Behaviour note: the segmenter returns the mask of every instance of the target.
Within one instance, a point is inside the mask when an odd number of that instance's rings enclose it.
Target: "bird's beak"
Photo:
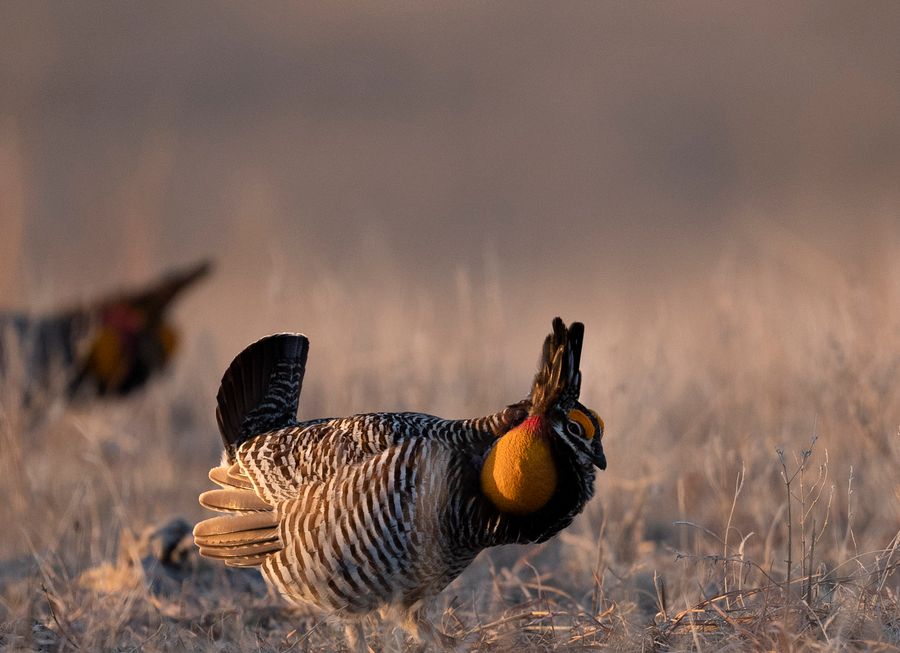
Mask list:
[[[606,458],[604,452],[597,453],[599,454],[594,454],[591,458],[594,465],[601,470],[605,470],[607,466]]]

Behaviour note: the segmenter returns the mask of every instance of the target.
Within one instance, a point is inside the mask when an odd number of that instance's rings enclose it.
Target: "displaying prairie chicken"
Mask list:
[[[293,603],[314,606],[345,621],[351,645],[365,651],[360,618],[375,611],[403,626],[415,639],[434,644],[447,638],[419,616],[422,602],[442,591],[484,548],[502,544],[543,542],[569,525],[593,494],[595,469],[607,467],[602,445],[603,424],[596,414],[579,403],[583,325],[575,322],[568,329],[558,317],[546,339],[529,398],[489,416],[451,421],[420,413],[376,413],[298,422],[295,418],[308,354],[308,338],[299,334],[279,334],[260,339],[237,356],[225,373],[217,396],[217,419],[225,447],[223,463],[210,471],[209,478],[222,488],[202,493],[201,505],[228,514],[197,523],[193,535],[202,555],[239,567],[258,566],[268,582]]]
[[[209,272],[210,263],[204,262],[187,269],[171,273],[142,289],[121,293],[49,316],[33,317],[17,313],[0,313],[0,370],[7,370],[17,362],[23,368],[26,397],[59,389],[70,397],[104,395],[125,395],[140,387],[171,360],[177,345],[177,333],[166,318],[173,299]]]

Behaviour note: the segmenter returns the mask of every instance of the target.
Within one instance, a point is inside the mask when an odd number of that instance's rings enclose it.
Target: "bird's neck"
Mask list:
[[[498,440],[485,459],[481,472],[481,489],[484,494],[499,511],[517,515],[526,515],[538,511],[548,503],[557,488],[558,472],[551,445],[551,431],[544,417],[532,416]]]

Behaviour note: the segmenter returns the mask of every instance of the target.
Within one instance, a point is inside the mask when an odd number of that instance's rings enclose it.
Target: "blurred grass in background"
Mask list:
[[[780,611],[744,624],[772,645],[798,637],[804,645],[840,646],[872,640],[897,643],[896,574],[900,487],[896,471],[900,445],[900,403],[895,387],[900,356],[900,318],[891,263],[880,286],[835,278],[832,263],[794,251],[785,260],[744,247],[726,255],[706,283],[685,288],[673,282],[651,315],[631,322],[604,306],[561,312],[586,321],[583,401],[597,408],[606,420],[609,469],[598,477],[597,496],[572,528],[535,551],[513,546],[484,555],[441,599],[448,629],[489,625],[517,609],[533,621],[549,600],[561,620],[611,610],[589,640],[600,645],[638,648],[649,641],[646,627],[661,610],[658,588],[663,585],[668,616],[720,592],[759,587],[786,580],[790,531],[795,599],[806,594],[807,583],[796,581],[812,571],[819,584],[810,605],[824,611],[819,627],[797,625]],[[196,498],[221,450],[212,417],[219,365],[210,333],[195,336],[171,375],[135,399],[80,408],[60,408],[34,429],[24,429],[11,402],[4,403],[2,488],[4,523],[12,525],[1,554],[20,575],[7,568],[4,622],[19,632],[33,613],[48,620],[33,556],[53,582],[61,606],[83,603],[85,570],[121,559],[122,537],[172,517],[201,518]],[[276,299],[258,309],[260,315],[312,334],[312,349],[300,416],[348,414],[355,411],[417,409],[453,416],[481,414],[524,395],[546,324],[532,329],[513,316],[500,288],[475,283],[460,272],[456,292],[442,298],[455,309],[452,323],[436,319],[429,294],[412,282],[384,314],[379,293],[350,287],[337,279],[320,279],[287,309]],[[68,615],[80,646],[136,645],[158,629],[170,645],[243,646],[257,635],[266,651],[296,643],[296,617],[282,615],[264,627],[229,609],[251,599],[260,611],[273,602],[225,588],[211,594],[189,580],[184,591],[197,599],[150,599],[129,575],[130,605],[116,625],[92,611]],[[539,645],[567,648],[566,634],[525,628],[510,636],[484,635],[483,646]],[[338,646],[340,636],[322,626],[302,647]],[[236,626],[222,634],[197,629],[211,613]],[[721,630],[698,635],[708,648],[723,645]],[[807,275],[829,281],[828,292],[810,293]],[[672,631],[664,642],[691,647],[691,636]],[[784,471],[792,481],[792,521],[788,521]],[[355,313],[379,317],[365,322],[351,319]],[[167,605],[164,619],[152,605]],[[853,579],[847,588],[831,579]]]

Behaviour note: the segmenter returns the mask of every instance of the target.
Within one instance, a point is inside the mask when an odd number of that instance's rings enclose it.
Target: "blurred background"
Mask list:
[[[176,306],[183,353],[146,397],[56,427],[90,442],[115,441],[127,452],[116,499],[128,505],[126,524],[172,512],[200,516],[193,499],[219,450],[212,415],[216,384],[227,363],[244,345],[271,331],[303,330],[313,342],[300,416],[411,408],[451,416],[486,412],[525,395],[541,341],[554,315],[587,323],[584,400],[607,419],[610,469],[597,483],[602,504],[581,528],[594,543],[601,514],[612,522],[623,562],[647,540],[677,543],[672,516],[723,524],[741,468],[763,480],[734,519],[765,533],[782,491],[774,449],[801,450],[816,433],[832,453],[832,477],[842,488],[831,505],[834,559],[847,553],[850,467],[854,468],[871,547],[882,546],[900,518],[896,471],[900,331],[900,4],[893,2],[696,2],[567,3],[562,9],[532,2],[455,3],[58,3],[6,1],[0,8],[0,297],[4,308],[41,312],[144,282],[173,267],[214,258],[214,274]],[[30,491],[40,492],[49,470],[34,461]],[[150,459],[161,462],[153,473],[136,471]],[[767,544],[761,559],[782,560]],[[142,430],[163,434],[150,446]]]
[[[435,299],[433,310],[442,311],[462,269],[477,286],[493,278],[518,325],[545,324],[555,311],[583,318],[602,305],[606,314],[656,302],[675,280],[707,279],[728,246],[748,247],[761,233],[793,251],[793,242],[832,261],[839,272],[859,275],[877,264],[884,237],[896,235],[900,169],[900,10],[895,3],[753,3],[740,7],[718,3],[575,3],[558,12],[536,3],[329,3],[325,8],[276,3],[261,7],[199,2],[155,4],[4,2],[0,27],[0,221],[3,237],[0,276],[3,304],[38,308],[120,284],[140,282],[170,265],[212,255],[221,264],[215,279],[196,300],[193,330],[241,329],[227,341],[229,348],[266,329],[305,326],[259,320],[253,303],[268,292],[293,305],[326,276],[356,288],[376,284],[387,311],[400,293],[395,282],[421,289]]]

